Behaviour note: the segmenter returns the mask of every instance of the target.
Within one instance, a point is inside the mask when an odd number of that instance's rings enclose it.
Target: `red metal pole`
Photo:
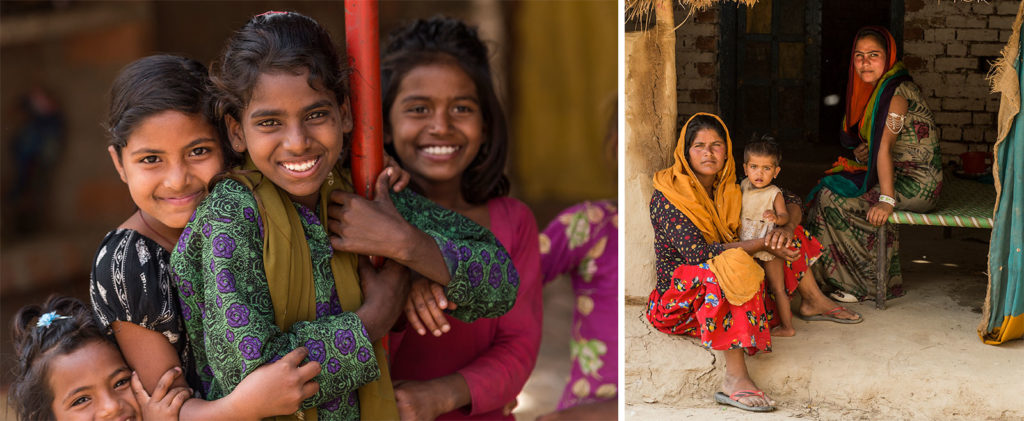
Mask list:
[[[345,0],[345,20],[346,46],[349,63],[351,69],[350,82],[351,93],[350,98],[354,124],[352,136],[351,159],[352,176],[355,192],[369,199],[374,199],[374,184],[383,167],[383,137],[382,105],[380,75],[379,18],[377,0]],[[378,267],[384,262],[380,256],[370,256],[374,263]]]

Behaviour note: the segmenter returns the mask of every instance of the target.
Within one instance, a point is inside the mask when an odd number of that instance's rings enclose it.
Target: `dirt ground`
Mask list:
[[[801,419],[827,420],[922,419],[1024,419],[1024,341],[1018,340],[999,346],[983,345],[976,332],[988,282],[985,276],[989,230],[953,229],[951,239],[943,239],[942,228],[901,226],[901,258],[906,296],[890,301],[887,310],[876,310],[872,301],[848,306],[864,315],[865,322],[855,325],[795,320],[797,335],[791,338],[773,338],[773,353],[761,353],[746,360],[753,379],[778,403],[775,413],[756,416],[764,420]],[[707,351],[692,338],[674,337],[653,330],[644,317],[641,302],[626,306],[625,319],[627,359],[625,377],[627,419],[750,419],[753,415],[738,409],[715,405],[711,396],[719,387],[724,367],[720,353]]]

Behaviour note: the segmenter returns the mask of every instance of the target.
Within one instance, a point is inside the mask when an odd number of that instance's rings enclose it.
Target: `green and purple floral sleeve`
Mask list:
[[[229,394],[244,377],[263,364],[274,361],[301,345],[309,350],[308,358],[321,364],[323,369],[315,379],[320,385],[319,392],[303,403],[303,408],[318,406],[320,419],[359,419],[357,388],[381,376],[365,327],[352,309],[341,309],[330,267],[331,250],[324,227],[314,213],[297,204],[309,245],[314,275],[317,319],[313,321],[295,323],[288,331],[281,331],[275,323],[274,311],[263,265],[263,228],[256,202],[250,191],[238,182],[229,179],[219,183],[201,205],[185,229],[171,258],[173,280],[177,286],[183,315],[194,353],[203,395],[208,399],[217,399]]]
[[[398,193],[392,193],[391,198],[397,209],[408,222],[434,238],[449,269],[451,279],[446,288],[446,297],[458,307],[450,315],[462,321],[471,322],[479,318],[494,318],[506,313],[514,306],[519,286],[519,274],[506,249],[494,236],[490,230],[455,212],[444,208],[426,198],[408,190]]]

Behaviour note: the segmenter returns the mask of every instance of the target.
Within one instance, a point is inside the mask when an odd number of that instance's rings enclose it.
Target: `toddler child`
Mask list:
[[[776,142],[768,136],[764,136],[759,139],[755,138],[745,146],[743,169],[746,177],[740,184],[742,195],[741,223],[739,234],[741,240],[764,238],[774,227],[788,224],[789,217],[782,191],[772,183],[781,170],[781,152]],[[762,262],[770,289],[776,300],[778,314],[781,324],[773,335],[780,336],[791,336],[795,334],[792,322],[792,315],[789,296],[786,289],[783,269],[784,261],[765,251],[760,251],[753,256]]]

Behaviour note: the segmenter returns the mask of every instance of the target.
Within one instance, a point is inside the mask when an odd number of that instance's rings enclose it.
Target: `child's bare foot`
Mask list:
[[[760,391],[751,378],[747,377],[737,377],[726,374],[723,379],[721,391],[728,396],[731,396],[737,392],[745,390],[752,391]],[[740,397],[736,400],[745,405],[756,407],[772,406],[775,402],[766,395],[760,396],[752,394]]]
[[[771,330],[771,336],[776,337],[790,337],[794,336],[796,332],[794,327],[790,326],[781,325],[777,326]]]

